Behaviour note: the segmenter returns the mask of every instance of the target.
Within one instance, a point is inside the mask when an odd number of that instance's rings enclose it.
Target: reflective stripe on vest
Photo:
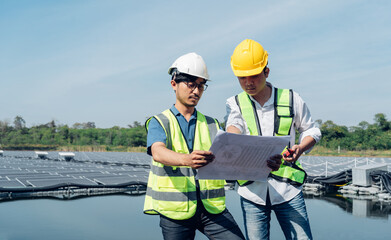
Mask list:
[[[144,207],[144,213],[149,214],[161,214],[169,218],[180,220],[187,219],[191,217],[196,213],[197,201],[196,182],[194,176],[194,171],[191,167],[175,166],[167,166],[153,160],[150,171],[147,190]],[[166,134],[166,147],[178,153],[189,153],[188,147],[178,122],[174,114],[169,109],[154,117],[162,126]],[[221,213],[225,208],[225,201],[224,180],[198,180],[200,191],[200,197],[205,208],[209,212],[213,214]],[[209,150],[212,142],[219,128],[218,122],[214,119],[197,112],[197,119],[196,123],[193,150]],[[150,118],[146,123],[147,130],[150,120]]]
[[[275,93],[274,106],[275,110],[274,125],[274,136],[283,136],[290,135],[294,115],[293,110],[293,92],[289,89],[281,89],[275,88]],[[279,170],[271,172],[269,176],[281,181],[288,182],[293,185],[297,185],[299,186],[303,184],[307,175],[306,173],[298,161],[291,163],[282,160]],[[247,125],[251,135],[262,135],[262,134],[255,106],[246,92],[242,92],[235,97],[237,103],[240,109],[243,118]],[[238,180],[239,186],[244,186],[252,183],[254,181]]]
[[[279,89],[275,88],[275,96],[274,103],[275,113],[274,134],[277,136],[283,136],[290,135],[290,132],[292,124],[294,114],[293,111],[293,94],[291,89]]]

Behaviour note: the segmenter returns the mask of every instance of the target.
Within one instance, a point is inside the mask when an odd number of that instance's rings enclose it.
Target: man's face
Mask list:
[[[195,107],[200,99],[203,93],[206,82],[205,79],[201,78],[196,78],[198,79],[194,82],[188,82],[184,81],[180,82],[176,82],[172,79],[171,84],[176,94],[177,101],[178,101],[185,106],[190,107]]]
[[[269,71],[268,67],[267,69],[266,69],[259,74],[251,76],[239,77],[238,78],[240,84],[243,90],[248,94],[252,96],[256,96],[262,92],[266,85],[266,79],[268,75]]]

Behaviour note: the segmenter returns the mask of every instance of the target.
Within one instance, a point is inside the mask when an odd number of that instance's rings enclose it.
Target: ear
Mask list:
[[[270,70],[267,66],[264,71],[265,76],[267,79],[270,72]]]
[[[173,80],[172,79],[170,83],[174,91],[176,91],[177,86],[178,84]]]

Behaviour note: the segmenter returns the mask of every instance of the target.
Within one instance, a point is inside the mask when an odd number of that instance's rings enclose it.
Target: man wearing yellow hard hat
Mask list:
[[[290,89],[275,88],[267,79],[270,75],[270,69],[268,65],[268,54],[260,44],[254,40],[246,39],[236,47],[231,58],[231,67],[242,88],[243,92],[226,100],[227,113],[225,117],[227,132],[250,135],[271,136],[290,136],[289,154],[279,155],[272,157],[268,160],[268,165],[272,170],[266,182],[254,181],[244,181],[238,180],[238,191],[241,201],[247,238],[251,240],[256,239],[270,239],[270,227],[271,211],[273,210],[281,227],[286,239],[312,239],[310,226],[302,191],[302,186],[307,175],[298,160],[302,153],[310,151],[315,144],[321,137],[321,132],[315,125],[307,105],[299,95]],[[295,144],[295,129],[300,133],[299,141]]]

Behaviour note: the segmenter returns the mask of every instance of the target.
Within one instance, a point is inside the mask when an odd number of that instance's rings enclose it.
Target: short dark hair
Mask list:
[[[172,70],[172,76],[171,80],[174,80],[176,82],[180,82],[184,81],[191,82],[197,82],[195,81],[199,78],[195,76],[194,76],[184,73],[179,72],[176,68]]]

